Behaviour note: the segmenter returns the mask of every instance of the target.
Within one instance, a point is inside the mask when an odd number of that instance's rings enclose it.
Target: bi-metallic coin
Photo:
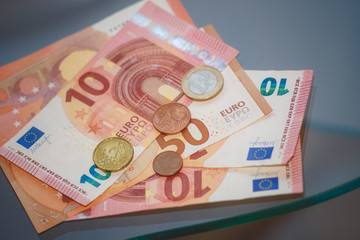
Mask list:
[[[107,171],[117,171],[122,169],[128,165],[131,161],[133,157],[134,150],[131,144],[126,140],[122,138],[116,137],[112,137],[104,140],[99,143],[96,147],[93,153],[93,160],[98,168]]]
[[[212,67],[208,66],[199,66],[193,68],[186,73],[183,78],[182,83],[182,88],[185,94],[186,95],[193,100],[202,101],[208,100],[213,98],[220,93],[223,87],[224,83],[224,79],[221,73],[216,69]]]

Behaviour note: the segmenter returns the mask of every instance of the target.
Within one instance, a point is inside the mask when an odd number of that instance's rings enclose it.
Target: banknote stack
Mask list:
[[[31,55],[0,68],[0,140],[0,165],[19,198],[36,230],[40,233],[64,221],[105,216],[151,209],[170,208],[211,202],[230,201],[303,192],[303,179],[301,149],[299,137],[312,81],[312,70],[294,71],[245,71],[235,59],[239,51],[224,43],[211,25],[197,29],[179,0],[140,1],[83,30],[61,40]]]

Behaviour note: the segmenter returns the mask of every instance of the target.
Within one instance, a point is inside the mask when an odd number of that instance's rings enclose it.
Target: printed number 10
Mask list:
[[[269,78],[264,79],[261,85],[260,90],[261,94],[264,96],[269,96],[273,94],[276,88],[277,84],[277,82],[275,78],[273,78],[269,77]],[[286,78],[282,78],[280,82],[277,95],[280,96],[281,96],[289,92],[289,90],[285,88],[286,83],[287,79]],[[267,88],[269,81],[270,83],[270,87],[268,91],[267,92]]]
[[[101,75],[97,73],[91,72],[87,72],[81,76],[78,81],[80,87],[86,92],[93,95],[98,96],[96,95],[101,95],[107,91],[109,89],[110,85],[109,81],[104,77]],[[96,102],[76,90],[75,90],[71,88],[67,91],[66,96],[66,102],[71,102],[73,97],[80,101],[89,106],[91,106]],[[89,77],[90,77],[96,80],[102,84],[102,89],[96,89],[91,86],[84,80]]]
[[[109,178],[111,174],[110,172],[105,172],[105,175],[103,175],[97,172],[95,169],[97,169],[97,167],[98,166],[94,165],[89,169],[90,174],[95,178],[99,180],[105,180]],[[97,181],[90,177],[84,174],[81,176],[80,183],[84,183],[87,182],[94,186],[95,187],[99,187],[101,184]]]

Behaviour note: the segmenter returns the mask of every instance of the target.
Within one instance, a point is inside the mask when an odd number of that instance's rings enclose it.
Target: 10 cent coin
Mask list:
[[[108,171],[116,171],[121,169],[125,167],[129,164],[133,157],[134,151],[132,145],[126,140],[122,138],[116,137],[112,137],[104,140],[99,143],[96,147],[93,153],[93,160],[97,167],[103,170]]]

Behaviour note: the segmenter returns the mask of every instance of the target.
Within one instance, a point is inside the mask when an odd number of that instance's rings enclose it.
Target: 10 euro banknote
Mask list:
[[[246,199],[289,194],[299,194],[303,193],[303,179],[301,150],[300,141],[299,141],[293,156],[287,165],[275,166],[249,167],[241,168],[195,168],[185,167],[179,173],[174,176],[167,178],[156,175],[154,172],[148,178],[125,190],[68,219],[72,220],[94,218],[139,211],[178,207],[198,204],[240,200]]]
[[[290,160],[294,153],[304,116],[311,87],[313,72],[312,70],[305,70],[301,71],[287,71],[285,75],[283,71],[246,71],[249,76],[273,109],[272,113],[266,117],[243,130],[234,134],[223,140],[216,143],[212,146],[202,149],[184,159],[184,166],[193,167],[239,167],[267,165],[276,165],[285,164]],[[245,108],[243,110],[235,108],[238,106],[232,106],[221,111],[221,119],[216,122],[226,122],[229,124],[234,124],[242,118],[247,117],[242,113],[245,109],[248,114],[252,114],[250,110]],[[213,156],[204,158],[208,153]],[[212,119],[205,119],[205,121],[212,121]],[[220,123],[216,125],[220,128]]]
[[[182,95],[180,89],[182,76],[194,66],[206,64],[214,66],[222,71],[238,52],[215,38],[201,31],[161,9],[151,2],[147,2],[140,10],[85,67],[75,74],[71,66],[66,66],[70,69],[68,78],[73,80],[57,95],[16,135],[1,147],[1,155],[67,196],[86,206],[103,192],[121,175],[123,171],[113,173],[100,171],[92,161],[92,152],[97,143],[107,137],[118,135],[124,129],[132,128],[130,141],[134,147],[134,159],[158,136],[151,123],[152,113],[164,103],[179,100]],[[177,91],[179,94],[168,94]]]

